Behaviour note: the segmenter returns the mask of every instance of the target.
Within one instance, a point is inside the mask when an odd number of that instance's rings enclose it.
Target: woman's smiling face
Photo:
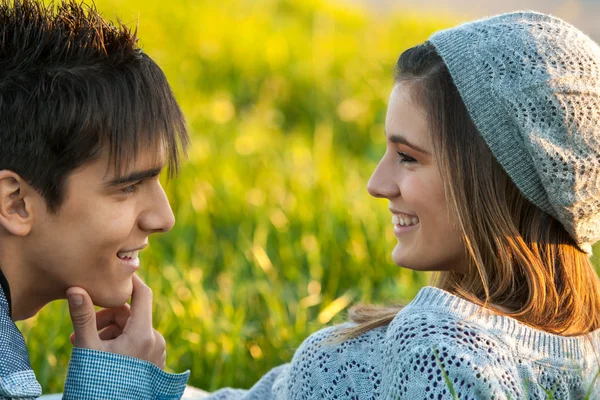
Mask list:
[[[465,250],[457,224],[449,214],[444,192],[443,183],[433,150],[426,113],[424,109],[412,100],[411,83],[400,82],[395,85],[390,96],[386,118],[386,151],[368,183],[368,192],[376,198],[388,198],[392,224],[398,242],[392,253],[392,259],[397,265],[416,270],[429,271],[445,271],[452,270],[463,273],[466,263]]]

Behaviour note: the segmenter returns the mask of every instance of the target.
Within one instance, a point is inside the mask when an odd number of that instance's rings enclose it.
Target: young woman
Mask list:
[[[396,264],[413,270],[440,271],[434,287],[424,287],[412,302],[402,309],[365,307],[353,310],[351,324],[324,329],[309,337],[297,351],[291,363],[272,370],[249,391],[225,389],[213,394],[210,398],[295,399],[565,399],[600,398],[598,347],[600,343],[600,282],[590,261],[591,245],[600,239],[600,48],[586,36],[560,19],[530,11],[495,16],[436,33],[425,43],[405,51],[398,60],[395,86],[391,92],[386,121],[387,149],[367,187],[372,196],[388,198],[397,244],[391,256]]]

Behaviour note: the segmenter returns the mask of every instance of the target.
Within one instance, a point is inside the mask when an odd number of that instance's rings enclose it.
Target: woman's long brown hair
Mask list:
[[[555,334],[573,336],[587,333],[600,328],[600,282],[588,255],[580,250],[559,222],[526,199],[497,162],[476,129],[444,63],[431,44],[425,43],[405,51],[397,61],[395,81],[410,83],[414,101],[426,110],[434,150],[441,173],[449,210],[461,233],[468,265],[465,274],[450,271],[437,273],[434,277],[433,285],[503,315],[509,316],[531,327]],[[347,330],[345,337],[355,337],[372,329],[390,323],[402,307],[357,306],[350,310],[350,318],[359,325]]]

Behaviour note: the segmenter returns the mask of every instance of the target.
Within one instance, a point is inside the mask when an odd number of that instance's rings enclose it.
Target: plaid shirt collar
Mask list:
[[[1,269],[0,270],[0,288],[4,293],[4,297],[5,297],[8,304],[9,310],[9,315],[12,315],[12,306],[11,301],[10,288],[7,280]]]

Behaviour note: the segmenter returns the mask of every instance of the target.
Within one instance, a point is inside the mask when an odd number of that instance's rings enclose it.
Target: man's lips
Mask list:
[[[117,252],[117,256],[121,259],[136,259],[138,256],[140,250],[144,249],[147,245],[147,243],[143,245],[133,249],[126,250],[122,250]]]

